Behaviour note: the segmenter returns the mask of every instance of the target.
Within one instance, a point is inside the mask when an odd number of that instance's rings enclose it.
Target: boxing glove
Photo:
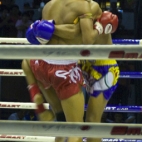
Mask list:
[[[31,24],[30,26],[26,32],[26,37],[28,41],[32,44],[33,44],[37,45],[41,43],[36,39],[33,29],[33,26]]]
[[[36,38],[41,44],[45,44],[49,42],[50,38],[51,39],[55,29],[54,22],[53,20],[47,20],[49,21],[45,20],[39,21],[40,20],[36,21],[32,26],[33,26],[33,31]]]
[[[97,30],[99,34],[110,34],[115,32],[118,26],[118,19],[117,15],[115,15],[108,11],[104,11],[99,19],[98,18],[94,25],[94,29],[96,29]]]

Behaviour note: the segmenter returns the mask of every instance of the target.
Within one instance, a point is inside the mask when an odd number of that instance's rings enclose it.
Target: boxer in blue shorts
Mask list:
[[[88,103],[88,106],[86,114],[86,122],[101,122],[101,118],[105,107],[107,104],[113,93],[117,87],[117,84],[120,71],[117,63],[116,60],[96,60],[92,61],[87,60],[83,61],[80,61],[80,64],[86,84],[86,89],[89,95],[90,95]],[[88,141],[86,142],[101,142],[101,140],[99,139],[88,138]]]

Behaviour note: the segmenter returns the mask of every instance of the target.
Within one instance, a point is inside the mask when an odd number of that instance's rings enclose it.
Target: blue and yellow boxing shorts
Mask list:
[[[87,60],[82,60],[84,61],[80,61],[80,63],[79,63],[83,73],[84,79],[85,79],[87,92],[92,96],[96,97],[101,93],[103,93],[105,99],[108,100],[109,100],[113,93],[117,87],[118,77],[119,79],[119,73],[120,73],[118,65],[116,61],[117,60],[97,60],[93,61]]]

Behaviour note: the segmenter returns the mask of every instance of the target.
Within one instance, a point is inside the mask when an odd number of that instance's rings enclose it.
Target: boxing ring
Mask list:
[[[18,121],[6,121],[2,120],[0,123],[0,141],[41,141],[54,142],[54,137],[57,136],[67,137],[71,136],[86,137],[102,138],[102,141],[111,142],[142,142],[142,124],[114,124],[116,123],[109,124],[103,123],[99,124],[95,123],[78,123],[56,122],[40,122]],[[22,38],[0,38],[0,43],[5,44],[0,46],[0,59],[24,59],[22,58],[30,59],[44,59],[42,58],[51,59],[95,59],[106,59],[129,60],[141,60],[142,56],[142,45],[141,47],[142,41],[140,40],[120,40],[122,39],[113,40],[114,45],[72,45],[68,46],[64,45],[60,46],[61,45],[30,45],[26,39]],[[8,102],[0,102],[0,108],[11,109],[36,109],[36,105],[34,103]],[[104,111],[107,112],[123,112],[142,113],[142,106],[107,106]],[[0,69],[0,76],[16,76],[18,77],[25,76],[22,70],[4,69]],[[142,72],[120,72],[120,78],[138,78],[136,79],[142,78]],[[46,103],[43,105],[48,109],[50,104]],[[125,49],[123,44],[125,44]],[[71,49],[75,48],[75,50]]]

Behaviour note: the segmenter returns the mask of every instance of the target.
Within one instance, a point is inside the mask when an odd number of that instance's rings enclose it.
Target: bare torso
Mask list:
[[[42,17],[42,19],[47,20],[49,20],[54,19],[55,23],[55,24],[59,25],[60,24],[73,24],[75,19],[79,16],[87,13],[84,13],[80,14],[80,13],[75,11],[75,10],[79,4],[85,1],[85,2],[90,4],[91,10],[93,17],[94,22],[101,14],[100,10],[98,10],[98,5],[96,2],[92,1],[89,2],[85,0],[52,0],[46,4],[43,10]],[[82,44],[82,36],[80,30],[77,35],[72,39],[68,39],[57,37],[59,36],[54,35],[48,44]],[[102,35],[98,36],[96,41],[95,44],[110,44],[111,38],[111,36],[109,35]],[[77,27],[79,28],[79,23]]]

